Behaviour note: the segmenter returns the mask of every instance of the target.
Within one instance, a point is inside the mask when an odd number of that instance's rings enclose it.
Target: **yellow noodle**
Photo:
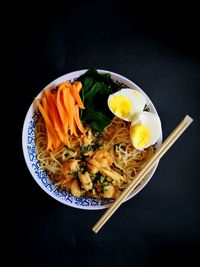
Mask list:
[[[99,153],[107,151],[113,160],[112,171],[118,172],[123,178],[123,183],[119,183],[119,186],[114,185],[117,196],[124,187],[133,180],[135,176],[145,163],[152,155],[154,152],[153,145],[142,151],[137,150],[132,146],[129,133],[130,123],[122,120],[114,116],[112,123],[105,128],[100,139],[101,148],[90,152],[88,158],[94,157],[95,159],[99,157]],[[41,118],[36,125],[35,137],[36,143],[37,157],[40,163],[40,167],[47,172],[51,179],[55,184],[57,186],[70,190],[71,182],[70,178],[65,178],[64,173],[68,162],[66,156],[68,149],[62,144],[56,151],[50,152],[46,150],[47,144],[46,128],[43,120]],[[72,158],[75,158],[80,164],[81,160],[80,151],[81,139],[74,136],[70,136],[70,143],[73,155]],[[102,195],[93,191],[93,193],[89,192],[83,192],[87,195],[99,198]],[[88,132],[90,129],[88,126],[87,128]]]
[[[120,119],[115,117],[110,125],[109,125],[104,129],[104,133],[106,145],[107,150],[109,151],[114,161],[114,163],[118,168],[122,170],[124,174],[127,178],[128,184],[132,180],[137,173],[143,166],[147,160],[151,157],[154,152],[153,145],[142,151],[140,151],[134,148],[131,143],[129,132],[130,123],[125,122]],[[118,145],[116,149],[115,145]]]

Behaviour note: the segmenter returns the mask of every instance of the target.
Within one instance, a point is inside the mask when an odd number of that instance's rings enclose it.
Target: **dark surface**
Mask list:
[[[16,172],[12,176],[12,187],[15,193],[11,201],[13,235],[9,254],[16,252],[15,263],[20,266],[163,266],[173,266],[173,264],[194,263],[198,256],[200,237],[200,208],[199,153],[199,79],[200,63],[196,7],[177,7],[164,5],[157,10],[152,6],[144,9],[144,5],[131,7],[126,1],[102,1],[95,5],[90,2],[74,1],[64,5],[50,4],[48,10],[39,6],[18,6],[9,11],[9,16],[13,23],[7,30],[9,55],[8,66],[9,74],[15,81],[15,86],[11,88],[13,94],[14,106],[15,145],[14,150]],[[72,208],[64,205],[49,197],[34,181],[27,168],[22,154],[21,137],[23,122],[28,108],[33,99],[44,86],[54,79],[70,71],[93,67],[113,71],[123,75],[132,80],[144,90],[154,103],[161,119],[165,138],[182,118],[188,113],[195,121],[164,157],[150,182],[139,194],[124,204],[97,235],[90,230],[105,211],[86,211]]]

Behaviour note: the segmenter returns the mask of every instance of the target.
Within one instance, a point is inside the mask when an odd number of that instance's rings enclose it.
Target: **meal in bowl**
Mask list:
[[[40,166],[48,175],[53,182],[55,186],[66,190],[76,197],[85,196],[96,198],[117,198],[126,186],[133,180],[135,176],[154,152],[154,145],[159,139],[161,132],[161,128],[160,121],[158,116],[146,110],[146,98],[139,91],[128,88],[123,88],[123,85],[117,83],[112,80],[109,73],[100,73],[92,68],[72,82],[68,81],[63,82],[54,88],[48,89],[44,91],[40,99],[35,98],[35,102],[41,114],[40,119],[36,122],[35,133],[35,139],[37,154],[37,158],[40,162]]]

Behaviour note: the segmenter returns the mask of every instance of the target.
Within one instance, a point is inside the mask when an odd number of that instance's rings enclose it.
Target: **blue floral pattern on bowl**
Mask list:
[[[78,198],[71,195],[71,193],[56,187],[54,185],[48,176],[45,171],[40,168],[40,163],[37,158],[37,156],[35,144],[35,128],[37,120],[40,115],[38,111],[35,111],[33,116],[28,125],[27,132],[27,149],[32,168],[34,172],[36,177],[40,180],[43,186],[50,192],[58,198],[63,201],[70,205],[77,205],[78,207],[95,206],[103,206],[111,204],[114,200],[112,199],[100,199],[81,197]]]
[[[82,209],[86,209],[91,210],[107,208],[115,200],[111,199],[100,199],[84,197],[74,197],[68,192],[62,189],[56,187],[52,182],[45,171],[40,168],[40,164],[37,158],[37,154],[35,144],[35,129],[36,123],[40,115],[39,111],[35,107],[34,103],[32,103],[27,113],[24,124],[23,129],[22,137],[23,151],[26,163],[30,172],[35,180],[44,191],[57,200],[69,206]],[[107,72],[111,73],[112,78],[118,83],[120,87],[127,87],[134,88],[142,92],[147,97],[148,103],[148,107],[151,112],[157,113],[155,108],[153,104],[146,94],[135,84],[129,80],[122,76],[112,72],[108,71],[98,70],[102,72]],[[72,81],[84,73],[87,70],[81,70],[64,75],[47,85],[44,89],[51,88],[55,88],[56,85],[62,82],[67,80]],[[139,192],[146,184],[150,179],[154,172],[157,166],[156,165],[152,171],[144,181],[135,189],[127,200],[129,199]],[[162,135],[157,145],[158,147],[162,141]],[[40,98],[42,91],[36,97]]]

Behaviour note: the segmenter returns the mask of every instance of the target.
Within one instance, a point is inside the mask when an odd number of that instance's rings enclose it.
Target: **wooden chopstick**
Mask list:
[[[190,116],[186,115],[185,117],[172,132],[168,137],[162,144],[158,149],[156,152],[145,165],[142,170],[138,173],[134,180],[127,186],[121,194],[104,214],[100,219],[94,226],[92,229],[96,234],[113,214],[123,202],[150,171],[161,158],[169,149],[193,121],[193,120]]]

